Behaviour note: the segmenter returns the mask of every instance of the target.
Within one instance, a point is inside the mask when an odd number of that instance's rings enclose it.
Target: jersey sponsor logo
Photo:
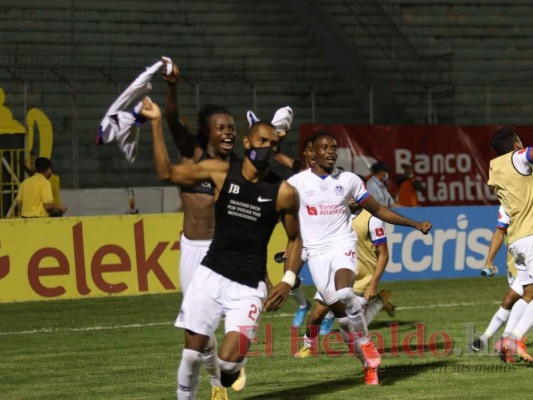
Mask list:
[[[328,184],[322,183],[324,184],[320,184],[320,186],[319,186],[322,191],[326,191],[328,188]]]
[[[342,185],[336,185],[335,188],[335,194],[338,196],[343,196],[344,194],[344,189]]]
[[[268,198],[264,198],[261,196],[260,195],[257,199],[258,202],[269,202],[273,200],[273,199]]]
[[[306,206],[308,214],[309,215],[318,215],[318,212],[316,207],[308,206]]]

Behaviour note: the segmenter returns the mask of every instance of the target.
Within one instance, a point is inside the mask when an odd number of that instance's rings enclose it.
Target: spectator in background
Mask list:
[[[398,207],[402,205],[394,201],[388,190],[386,186],[386,182],[389,176],[389,169],[387,165],[381,161],[378,161],[372,165],[370,169],[372,174],[366,183],[367,191],[376,199],[379,204],[388,207]]]
[[[397,197],[397,202],[402,206],[410,207],[419,206],[419,204],[417,192],[423,192],[425,188],[420,178],[416,177],[415,178],[413,166],[410,164],[404,166],[404,173],[398,176],[396,180],[399,186]]]
[[[30,177],[24,180],[21,185],[17,197],[17,205],[20,215],[25,218],[60,216],[64,214],[67,209],[63,204],[55,203],[52,191],[52,186],[49,180],[53,173],[53,166],[50,160],[44,157],[38,157],[35,162],[35,173]]]
[[[48,180],[50,183],[52,191],[53,201],[54,204],[62,204],[60,192],[60,177],[52,171],[50,178]],[[35,173],[35,166],[36,156],[33,154],[31,154],[30,163],[34,168],[32,169],[25,164],[24,165],[24,170],[28,176],[33,176]],[[64,214],[56,210],[49,211],[49,217],[58,217]]]

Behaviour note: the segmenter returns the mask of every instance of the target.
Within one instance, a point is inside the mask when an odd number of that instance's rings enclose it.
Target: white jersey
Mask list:
[[[335,244],[348,241],[355,245],[356,237],[351,227],[351,214],[348,206],[349,200],[353,199],[359,204],[363,203],[369,196],[363,181],[355,174],[350,172],[343,172],[329,175],[324,178],[318,176],[309,169],[297,174],[288,179],[288,183],[295,187],[299,193],[300,201],[299,219],[303,244],[309,253],[310,257],[320,254],[329,249]]]

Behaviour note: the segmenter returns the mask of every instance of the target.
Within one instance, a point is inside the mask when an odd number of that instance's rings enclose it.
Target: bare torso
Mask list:
[[[215,201],[215,196],[201,193],[181,193],[182,205],[184,216],[183,231],[186,237],[191,240],[209,240],[213,238],[215,225],[214,205]]]

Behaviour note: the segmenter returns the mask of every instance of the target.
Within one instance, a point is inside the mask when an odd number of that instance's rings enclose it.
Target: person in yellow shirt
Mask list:
[[[21,217],[25,218],[48,217],[52,215],[63,215],[67,209],[63,204],[55,203],[52,192],[52,187],[49,180],[52,175],[53,167],[51,162],[48,158],[40,157],[35,160],[35,174],[22,182],[17,197],[17,206]]]
[[[508,247],[515,260],[518,278],[524,290],[522,298],[528,304],[522,316],[510,334],[504,338],[501,348],[508,355],[516,355],[533,364],[533,359],[523,341],[525,335],[533,325],[533,227],[531,223],[533,216],[533,147],[524,147],[514,127],[502,127],[497,130],[491,140],[491,145],[499,156],[490,161],[488,185],[492,188],[510,219],[510,224],[507,230]]]

